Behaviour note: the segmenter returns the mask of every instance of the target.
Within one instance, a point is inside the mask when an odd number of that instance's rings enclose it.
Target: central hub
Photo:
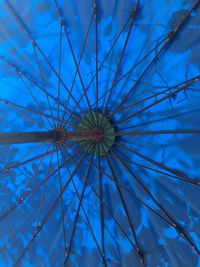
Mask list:
[[[59,127],[55,127],[51,132],[52,140],[55,144],[59,146],[63,145],[67,141],[74,141],[79,142],[83,149],[87,152],[96,155],[101,156],[109,152],[115,141],[115,130],[106,116],[102,115],[101,113],[93,112],[89,112],[84,115],[80,121],[78,126],[76,129],[67,131],[63,128]]]
[[[92,129],[91,132],[91,137],[94,141],[99,142],[104,138],[104,134],[103,129],[100,128],[100,127],[96,127]]]
[[[101,156],[105,154],[110,150],[113,145],[115,141],[115,132],[114,128],[109,121],[103,114],[96,112],[87,112],[83,117],[80,122],[78,127],[80,133],[82,132],[86,132],[88,137],[84,139],[79,141],[81,145],[85,151],[92,154]]]

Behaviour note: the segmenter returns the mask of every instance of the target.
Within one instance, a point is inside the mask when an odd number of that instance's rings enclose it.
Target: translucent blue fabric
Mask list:
[[[116,137],[115,142],[109,152],[102,156],[96,156],[85,152],[78,142],[66,142],[60,147],[50,143],[0,145],[0,266],[41,266],[97,267],[101,266],[114,267],[146,266],[151,267],[196,267],[200,265],[200,123],[200,1],[190,0],[137,0],[101,1],[83,0],[0,0],[0,132],[19,132],[50,131],[60,125],[68,131],[75,129],[83,116],[92,110],[104,114],[115,128]]]

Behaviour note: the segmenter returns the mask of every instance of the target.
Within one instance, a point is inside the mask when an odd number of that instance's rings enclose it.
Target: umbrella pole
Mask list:
[[[77,129],[68,131],[61,127],[56,127],[49,131],[43,131],[21,132],[0,132],[0,145],[11,144],[37,143],[51,142],[57,145],[61,145],[68,141],[78,141],[85,151],[98,155],[102,155],[108,152],[114,143],[115,137],[115,130],[114,128],[107,119],[107,118],[100,113],[96,112],[90,113],[86,113],[80,122]],[[93,148],[91,152],[91,147],[95,147]]]
[[[54,140],[54,135],[53,131],[47,131],[45,132],[11,132],[13,133],[7,132],[0,132],[0,144],[15,144],[32,143],[49,142],[53,142]]]
[[[56,128],[52,131],[34,132],[0,132],[0,145],[7,144],[16,144],[33,143],[52,142],[56,144],[61,144],[67,141],[73,140],[76,141],[92,140],[95,141],[101,140],[103,138],[103,134],[101,130],[94,128],[93,130],[87,131],[83,130],[69,131],[65,131],[64,129],[60,128]]]

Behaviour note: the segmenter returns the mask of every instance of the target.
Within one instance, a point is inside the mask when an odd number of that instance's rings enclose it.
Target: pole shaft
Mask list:
[[[29,143],[48,142],[53,142],[54,140],[54,136],[53,132],[49,131],[50,132],[46,131],[47,132],[11,132],[13,133],[7,132],[0,132],[0,144],[12,144]]]
[[[54,142],[58,141],[60,137],[60,133],[57,131],[42,131],[40,132],[11,132],[13,133],[7,132],[0,132],[0,145],[7,144],[14,144],[33,143],[50,142]],[[102,132],[98,130],[94,129],[89,131],[84,130],[66,131],[64,133],[64,141],[71,140],[77,141],[86,140],[98,140],[102,138]]]

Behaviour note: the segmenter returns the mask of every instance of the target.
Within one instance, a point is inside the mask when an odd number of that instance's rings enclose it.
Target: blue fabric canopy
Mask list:
[[[0,133],[31,133],[44,131],[49,132],[59,130],[63,137],[58,142],[53,141],[32,143],[0,144],[0,266],[22,266],[117,267],[143,266],[156,267],[200,267],[200,82],[200,0],[118,0],[0,0]],[[71,140],[75,131],[85,140]]]

